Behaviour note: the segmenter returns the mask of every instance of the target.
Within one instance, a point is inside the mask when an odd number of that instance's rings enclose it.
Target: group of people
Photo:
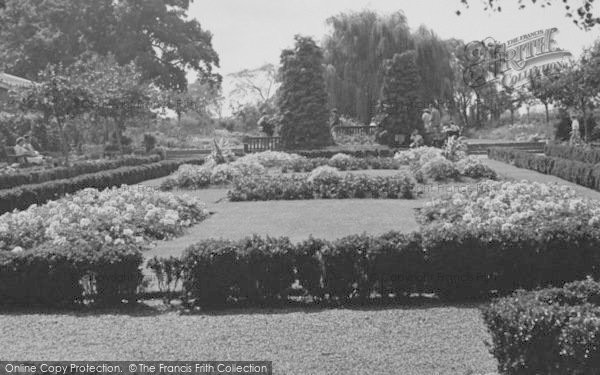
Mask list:
[[[44,157],[35,149],[31,143],[31,136],[28,134],[23,137],[17,138],[15,147],[14,148],[15,155],[17,158],[17,160],[24,160],[28,164],[40,165],[44,164]]]
[[[440,147],[444,144],[445,140],[451,137],[459,137],[460,133],[460,128],[452,121],[442,126],[440,112],[435,107],[431,106],[429,108],[425,108],[421,117],[423,122],[424,136],[422,136],[416,128],[411,135],[411,142],[410,147],[417,147],[425,145],[436,147]]]

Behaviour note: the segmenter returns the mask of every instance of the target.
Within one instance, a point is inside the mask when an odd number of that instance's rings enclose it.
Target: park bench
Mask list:
[[[5,148],[7,161],[9,164],[18,163],[23,165],[27,164],[27,161],[25,156],[18,156],[15,154],[14,147],[10,146]]]

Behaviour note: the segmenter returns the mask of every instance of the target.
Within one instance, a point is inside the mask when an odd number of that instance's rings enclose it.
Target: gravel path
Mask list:
[[[425,305],[420,306],[385,308],[320,310],[316,309],[232,310],[221,313],[182,316],[173,312],[158,314],[5,314],[0,317],[0,357],[25,360],[273,360],[276,374],[402,374],[419,375],[486,374],[495,371],[496,362],[487,351],[483,341],[490,340],[476,305],[452,306]]]

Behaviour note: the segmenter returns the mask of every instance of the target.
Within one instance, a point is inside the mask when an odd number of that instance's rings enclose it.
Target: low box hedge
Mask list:
[[[134,166],[146,164],[155,163],[161,160],[160,155],[154,155],[150,156],[127,156],[121,159],[98,161],[87,161],[76,163],[69,167],[61,167],[45,169],[38,169],[11,174],[0,175],[0,190],[16,187],[21,185],[36,184],[54,180],[72,178],[84,174],[94,173],[101,171],[114,169],[126,166]]]
[[[600,164],[592,164],[561,158],[533,154],[522,151],[506,148],[490,148],[488,152],[488,156],[493,159],[509,163],[521,168],[531,169],[541,173],[553,175],[571,182],[597,190],[600,190]]]
[[[103,189],[124,184],[135,184],[147,180],[165,176],[173,172],[182,164],[202,164],[204,159],[172,160],[130,167],[123,167],[111,170],[81,175],[73,178],[50,181],[39,184],[26,185],[0,191],[0,214],[17,209],[25,209],[33,204],[41,204],[68,194],[87,188]]]
[[[546,144],[544,148],[544,154],[551,157],[556,157],[586,163],[595,164],[600,163],[600,150],[596,149],[579,146],[573,146],[565,144]]]
[[[399,174],[395,176],[375,176],[347,174],[337,179],[316,179],[312,181],[303,176],[264,175],[244,177],[234,180],[231,188],[228,192],[228,196],[231,201],[295,200],[302,199],[330,199],[375,198],[400,199],[411,199],[415,197],[414,189],[415,183],[411,177],[405,174]]]
[[[497,300],[483,310],[483,317],[492,338],[490,350],[498,362],[498,369],[501,374],[515,375],[536,374],[600,374],[600,284],[590,279],[584,281],[570,283],[561,288],[547,289],[529,292],[519,291],[508,297]]]
[[[336,154],[340,153],[347,154],[351,156],[359,158],[374,157],[394,157],[395,151],[391,149],[380,147],[375,147],[373,148],[364,149],[356,150],[357,149],[340,148],[324,150],[291,150],[288,152],[311,158],[325,158],[329,159]]]
[[[244,300],[253,302],[284,298],[296,279],[305,294],[319,299],[326,296],[333,301],[344,301],[354,298],[367,299],[375,295],[385,297],[391,294],[399,297],[417,293],[435,293],[443,299],[461,300],[505,295],[520,288],[530,289],[552,285],[562,285],[566,282],[599,275],[600,259],[600,233],[574,227],[550,227],[538,232],[529,227],[507,233],[475,232],[447,233],[440,229],[426,228],[421,232],[406,234],[392,232],[379,236],[355,235],[332,241],[311,238],[292,246],[287,238],[253,238],[240,241],[206,240],[189,247],[181,258],[182,266],[173,268],[183,272],[172,280],[181,277],[188,296],[203,306],[223,305],[228,301]]]
[[[140,267],[143,262],[143,256],[136,246],[102,246],[99,242],[87,241],[79,241],[61,246],[48,243],[20,253],[0,252],[0,305],[25,306],[71,306],[86,300],[104,304],[109,303],[120,303],[122,299],[132,300],[142,281]]]

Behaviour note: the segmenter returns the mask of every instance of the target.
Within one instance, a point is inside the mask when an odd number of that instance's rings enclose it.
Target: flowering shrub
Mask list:
[[[185,164],[180,166],[177,171],[162,182],[160,188],[163,190],[170,190],[175,187],[184,188],[198,188],[207,186],[211,183],[212,166],[213,164],[205,164],[200,166]]]
[[[438,224],[449,230],[459,227],[464,228],[488,228],[495,227],[505,230],[526,226],[533,228],[539,228],[559,222],[573,222],[580,225],[600,227],[600,202],[583,198],[572,189],[562,185],[550,185],[534,182],[502,182],[486,181],[478,184],[476,189],[467,190],[453,194],[451,199],[441,198],[427,203],[425,207],[420,209],[418,218],[422,224]]]
[[[404,151],[400,151],[395,154],[394,159],[395,160],[402,165],[412,165],[416,163],[420,165],[432,159],[443,155],[441,149],[433,147],[424,146],[422,147],[413,148]]]
[[[236,179],[228,195],[232,201],[309,199],[321,199],[330,198],[334,199],[355,198],[413,198],[414,180],[407,175],[401,173],[395,176],[386,177],[348,174],[338,178],[336,170],[330,167],[320,167],[312,178],[306,175],[294,176],[279,176],[275,175],[255,176]]]
[[[71,196],[39,206],[32,206],[27,210],[0,215],[0,250],[17,252],[29,249],[46,242],[58,245],[65,244],[93,234],[101,235],[103,244],[134,244],[141,245],[150,240],[167,238],[181,233],[183,229],[207,217],[208,213],[201,203],[195,199],[183,196],[181,197],[138,186],[132,187],[123,187],[100,191],[93,189],[85,189]]]
[[[459,172],[455,166],[453,162],[445,158],[440,156],[440,157],[431,158],[425,162],[420,166],[419,171],[428,177],[436,181],[456,178],[459,176]]]
[[[201,166],[186,165],[182,165],[177,171],[162,182],[160,188],[163,190],[170,190],[176,187],[183,188],[197,189],[209,186],[210,184],[217,185],[229,184],[236,178],[243,176],[258,175],[266,173],[265,168],[260,164],[254,161],[242,158],[230,163],[216,165],[214,162],[208,162]]]
[[[452,178],[455,179],[464,176],[477,179],[481,178],[490,179],[497,179],[497,174],[489,167],[483,164],[481,160],[471,156],[467,156],[467,145],[462,140],[451,137],[445,144],[443,149],[428,147],[422,147],[414,148],[396,153],[394,160],[398,163],[404,165],[410,165],[412,171],[419,182],[423,182],[428,178],[438,181]]]
[[[464,143],[462,138],[449,137],[446,141],[442,149],[442,155],[447,159],[451,161],[456,162],[463,159],[467,156],[468,147],[466,143]]]
[[[349,155],[341,153],[336,154],[330,158],[329,163],[330,167],[338,168],[340,170],[352,169],[350,168],[353,163],[353,157]]]
[[[462,159],[455,163],[456,168],[461,175],[472,178],[477,179],[483,178],[487,179],[496,180],[498,177],[495,171],[488,166],[483,163],[479,158],[473,156],[469,156]]]
[[[296,154],[291,154],[283,152],[273,151],[264,151],[264,152],[248,154],[237,160],[243,162],[253,162],[261,165],[266,168],[277,167],[281,167],[287,164],[304,158]]]
[[[336,168],[327,166],[320,166],[313,170],[308,176],[308,182],[329,183],[334,183],[338,181],[342,178],[342,174]]]

